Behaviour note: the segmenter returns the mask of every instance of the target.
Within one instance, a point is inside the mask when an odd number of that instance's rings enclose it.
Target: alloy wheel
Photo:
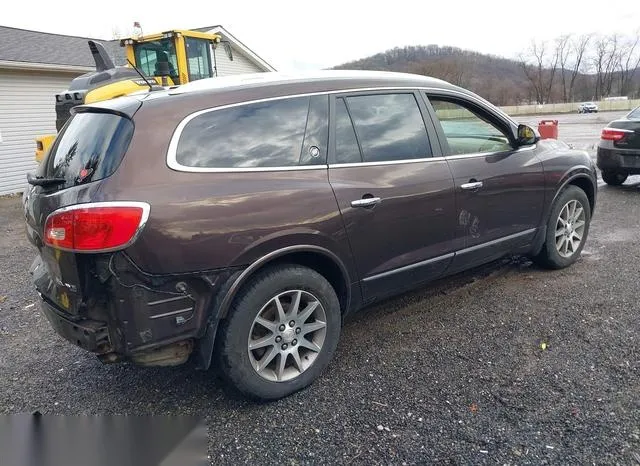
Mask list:
[[[580,202],[574,199],[566,203],[561,210],[556,223],[556,230],[555,234],[556,246],[558,252],[563,258],[568,258],[577,252],[582,242],[586,224],[584,208]]]
[[[249,335],[247,347],[251,364],[258,375],[270,381],[281,382],[293,380],[309,368],[321,352],[325,340],[327,320],[325,311],[319,300],[311,293],[301,290],[288,290],[273,297],[261,308],[254,320]]]

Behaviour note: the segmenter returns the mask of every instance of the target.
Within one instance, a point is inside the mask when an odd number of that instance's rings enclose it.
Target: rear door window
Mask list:
[[[274,167],[290,167],[326,164],[328,128],[328,96],[307,96],[246,104],[224,109],[214,110],[198,115],[186,124],[178,140],[175,157],[178,164],[185,167],[224,169]]]
[[[133,134],[134,128],[132,121],[127,118],[111,113],[97,113],[85,112],[74,115],[60,133],[46,161],[46,177],[57,178],[63,178],[67,181],[59,188],[65,188],[92,181],[96,181],[110,176],[118,167],[128,147]]]
[[[425,158],[432,155],[431,147],[424,122],[417,102],[413,93],[392,93],[346,97],[346,102],[361,148],[364,162],[396,161],[401,160]]]

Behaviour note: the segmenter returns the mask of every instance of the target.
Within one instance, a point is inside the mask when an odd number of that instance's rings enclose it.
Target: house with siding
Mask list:
[[[47,33],[0,26],[0,195],[22,192],[26,184],[26,174],[35,170],[36,164],[34,157],[36,136],[56,133],[55,120],[55,94],[67,89],[72,79],[87,72],[95,71],[95,65],[87,43],[88,38]],[[224,28],[218,25],[193,30],[220,34],[223,40],[228,42],[231,53],[219,46],[215,53],[217,77],[237,74],[275,71],[275,69]],[[107,41],[92,39],[102,43],[117,65],[126,65],[125,51],[117,40]]]

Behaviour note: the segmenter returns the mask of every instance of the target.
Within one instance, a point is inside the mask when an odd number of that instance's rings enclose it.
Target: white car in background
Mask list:
[[[591,102],[584,102],[586,103],[581,103],[578,107],[578,113],[597,113],[598,111],[598,107],[595,103]]]

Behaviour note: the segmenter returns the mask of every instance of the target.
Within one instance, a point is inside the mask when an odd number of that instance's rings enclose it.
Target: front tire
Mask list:
[[[335,290],[321,274],[309,268],[297,265],[282,265],[260,272],[244,286],[235,300],[216,340],[215,356],[225,380],[250,399],[273,400],[284,397],[308,386],[318,377],[330,361],[338,343],[342,321],[340,306]]]
[[[602,177],[605,182],[609,185],[614,186],[619,186],[623,184],[626,180],[629,174],[610,170],[602,170]]]
[[[567,267],[572,264],[579,258],[587,238],[591,219],[591,211],[589,201],[584,191],[577,186],[569,185],[559,194],[553,204],[547,224],[545,241],[539,254],[531,259],[538,264],[551,269],[559,269]]]

